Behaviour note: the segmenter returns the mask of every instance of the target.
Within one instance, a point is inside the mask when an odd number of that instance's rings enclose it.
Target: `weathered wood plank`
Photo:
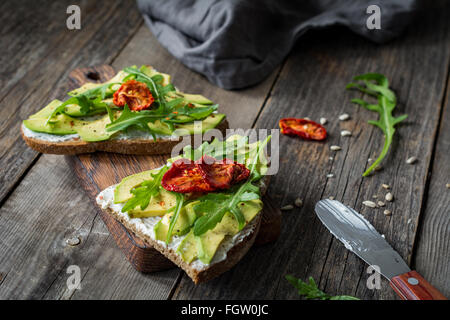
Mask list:
[[[6,49],[10,53],[3,55],[11,58],[11,62],[5,61],[1,63],[2,71],[5,75],[7,91],[0,99],[0,163],[3,169],[0,174],[0,202],[7,195],[36,157],[37,153],[28,148],[21,139],[19,130],[22,120],[38,110],[55,97],[55,89],[67,76],[68,72],[76,66],[109,63],[118,53],[143,22],[134,2],[116,0],[110,2],[107,6],[95,1],[85,1],[80,4],[82,12],[82,29],[78,31],[67,29],[65,20],[67,16],[65,10],[69,2],[57,2],[39,3],[40,9],[36,11],[42,15],[31,18],[24,23],[20,14],[12,14],[11,26],[20,22],[28,25],[32,33],[19,36],[13,31],[3,36],[6,42],[12,36],[11,42],[14,44],[14,39],[20,38],[23,43],[16,46],[12,45],[11,52],[7,46],[2,46],[2,50]],[[127,18],[123,19],[123,11],[127,11]],[[30,38],[31,48],[26,42]],[[53,13],[47,15],[46,10]],[[22,60],[14,60],[23,57]]]
[[[425,186],[445,84],[450,50],[448,14],[449,8],[447,3],[445,8],[430,10],[418,19],[403,37],[383,46],[374,45],[342,29],[326,33],[314,32],[297,46],[285,65],[268,102],[256,124],[260,128],[277,128],[278,120],[284,116],[309,117],[317,121],[321,117],[329,118],[327,126],[330,135],[326,142],[318,143],[285,137],[280,138],[281,167],[268,189],[278,205],[290,204],[298,197],[304,199],[304,207],[284,213],[282,233],[276,244],[251,251],[239,265],[216,280],[195,287],[184,277],[174,295],[175,299],[297,299],[297,293],[284,278],[287,273],[304,279],[312,275],[318,282],[320,287],[331,294],[352,294],[364,299],[392,299],[396,297],[384,279],[380,290],[369,290],[366,286],[366,265],[339,242],[335,240],[315,216],[314,205],[320,199],[332,196],[362,213],[406,260],[410,260],[416,234]],[[345,86],[354,76],[367,72],[381,72],[389,78],[400,102],[395,114],[409,113],[408,123],[398,128],[398,134],[391,152],[383,164],[384,169],[367,178],[361,178],[369,158],[375,159],[382,145],[382,134],[366,122],[377,115],[350,104],[350,99],[360,95],[345,90]],[[384,197],[386,191],[380,187],[382,183],[390,184],[396,200],[385,206],[393,211],[391,218],[383,215],[384,208],[371,209],[363,207],[362,202],[374,196]],[[351,113],[351,121],[339,122],[336,117],[345,112]],[[413,155],[419,158],[419,162],[412,166],[405,163],[406,158]],[[344,129],[352,130],[353,137],[341,137],[339,132]],[[329,145],[340,145],[343,150],[333,154],[329,149]],[[435,248],[436,262],[447,263],[439,258],[439,249]],[[329,173],[334,173],[333,179],[325,177]]]
[[[450,128],[448,124],[450,123],[450,86],[447,87],[446,101],[440,123],[440,129],[438,135],[436,148],[431,171],[431,176],[428,191],[425,197],[425,202],[424,210],[419,229],[418,244],[417,248],[414,254],[415,257],[413,265],[427,280],[435,285],[445,296],[450,297],[450,188],[445,186],[450,183]]]

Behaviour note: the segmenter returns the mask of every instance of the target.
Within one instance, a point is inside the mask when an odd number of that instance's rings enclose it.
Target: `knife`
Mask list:
[[[412,271],[401,257],[389,244],[364,217],[353,209],[335,200],[324,199],[318,202],[315,207],[315,211],[318,217],[334,236],[344,244],[346,248],[357,255],[369,265],[378,266],[381,274],[390,281],[390,285],[403,300],[446,300],[448,299],[429,283],[416,271]]]

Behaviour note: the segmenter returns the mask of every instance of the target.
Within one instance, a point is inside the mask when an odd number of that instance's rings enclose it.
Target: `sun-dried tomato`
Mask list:
[[[164,189],[171,191],[180,193],[201,192],[208,192],[213,190],[211,186],[206,182],[199,166],[192,161],[185,159],[179,159],[173,163],[171,167],[164,175],[162,179],[161,183]]]
[[[122,84],[120,88],[114,93],[113,98],[113,102],[116,106],[123,107],[126,103],[130,109],[134,111],[138,111],[150,108],[150,107],[154,101],[154,99],[150,91],[145,83],[139,82],[135,80],[129,80]]]
[[[181,159],[174,162],[169,170],[165,174],[162,179],[162,186],[167,190],[181,193],[202,192],[208,192],[226,189],[236,183],[247,179],[250,173],[248,169],[243,165],[228,159],[218,160],[209,156],[205,156],[195,162],[185,159]]]
[[[305,139],[310,140],[324,140],[327,135],[326,129],[321,125],[313,121],[305,119],[291,118],[284,118],[279,121],[279,124],[282,134],[293,136],[299,136]]]
[[[226,189],[230,187],[233,181],[235,172],[236,165],[233,161],[226,159],[220,160],[207,156],[205,156],[196,162],[200,168],[204,178],[208,184],[212,186],[213,189]]]

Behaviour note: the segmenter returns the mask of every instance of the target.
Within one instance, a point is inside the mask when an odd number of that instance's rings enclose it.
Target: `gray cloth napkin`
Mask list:
[[[213,83],[225,89],[236,89],[256,84],[268,76],[284,59],[300,36],[310,29],[341,25],[346,26],[354,32],[378,43],[383,43],[400,34],[411,19],[417,0],[269,0],[137,0],[138,6],[147,24],[162,45],[175,57],[188,67],[204,75]],[[381,8],[381,29],[369,30],[365,24],[370,15],[366,11],[368,6],[376,4]]]

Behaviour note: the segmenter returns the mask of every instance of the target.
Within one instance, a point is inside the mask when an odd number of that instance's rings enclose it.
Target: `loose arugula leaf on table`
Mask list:
[[[385,138],[383,148],[377,159],[372,164],[364,173],[363,176],[369,175],[379,164],[387,154],[393,139],[395,131],[395,125],[406,119],[408,115],[403,115],[395,118],[392,113],[396,105],[396,97],[394,92],[389,89],[389,84],[388,80],[384,75],[375,73],[368,73],[354,77],[353,81],[361,81],[365,84],[363,85],[353,82],[347,85],[345,89],[356,89],[364,93],[368,94],[377,98],[379,104],[371,104],[361,99],[352,99],[351,101],[371,111],[379,113],[379,120],[371,120],[367,122],[377,127],[383,131]]]
[[[298,289],[298,294],[308,299],[331,300],[359,300],[358,298],[351,296],[346,295],[332,296],[320,290],[312,277],[309,277],[308,282],[305,282],[290,275],[286,275],[285,277],[294,287]]]
[[[133,196],[127,201],[122,209],[123,212],[126,212],[140,206],[141,210],[145,210],[154,196],[155,198],[160,192],[161,188],[161,182],[163,175],[167,172],[168,168],[167,166],[163,166],[157,173],[151,174],[153,179],[144,181],[144,182],[130,191]]]
[[[195,222],[193,230],[195,236],[199,236],[211,229],[213,229],[222,219],[226,212],[230,212],[234,215],[239,225],[239,231],[245,226],[245,219],[238,205],[241,202],[255,199],[259,199],[259,188],[252,183],[256,182],[261,176],[255,170],[262,148],[267,144],[271,137],[270,135],[264,142],[259,145],[255,156],[252,160],[249,168],[250,172],[250,176],[248,180],[241,185],[233,187],[229,192],[217,193],[211,193],[199,198],[201,202],[194,207],[195,212],[206,213]]]
[[[64,102],[59,106],[51,113],[46,122],[47,123],[51,122],[51,119],[57,115],[65,112],[65,107],[71,104],[75,104],[80,106],[80,112],[82,115],[86,115],[90,113],[99,109],[107,109],[107,104],[101,101],[112,96],[113,92],[111,89],[112,86],[121,83],[107,83],[88,90],[77,95],[73,96]]]

